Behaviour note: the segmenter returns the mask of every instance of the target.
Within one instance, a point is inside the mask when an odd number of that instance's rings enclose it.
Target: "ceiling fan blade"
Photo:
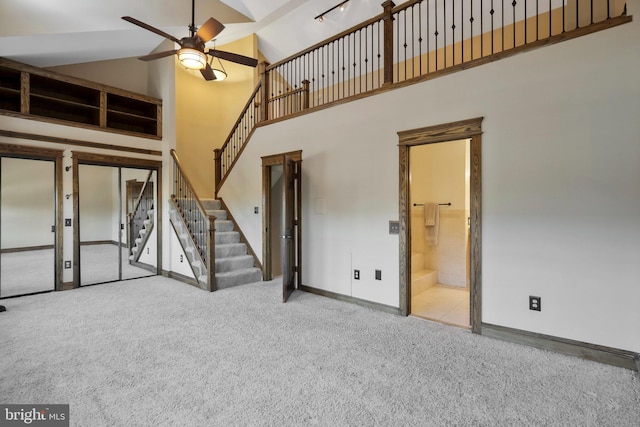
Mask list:
[[[180,40],[173,36],[147,24],[143,22],[129,16],[123,16],[122,19],[140,27],[152,32],[165,38],[180,44]]]
[[[251,67],[256,67],[258,63],[256,59],[241,55],[229,52],[211,49],[207,53],[215,57]]]
[[[225,27],[222,23],[213,18],[209,18],[198,30],[195,34],[205,43],[209,41],[219,34]]]
[[[137,58],[144,61],[149,61],[169,56],[176,54],[178,51],[177,49],[175,50],[164,51],[160,52],[154,53]]]
[[[205,80],[209,81],[216,80],[216,77],[210,65],[207,63],[205,68],[201,69],[200,71]]]

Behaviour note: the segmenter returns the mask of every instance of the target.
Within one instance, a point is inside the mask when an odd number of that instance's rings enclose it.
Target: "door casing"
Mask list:
[[[291,158],[297,165],[296,206],[296,210],[298,214],[297,221],[296,245],[297,249],[296,257],[297,263],[296,277],[298,286],[302,284],[302,219],[301,210],[302,206],[301,197],[301,174],[302,150],[276,154],[262,157],[262,224],[263,260],[262,264],[263,268],[263,280],[268,281],[273,279],[272,268],[271,264],[272,260],[271,239],[273,238],[270,225],[272,220],[270,215],[271,197],[271,166],[282,165],[284,164],[285,155]]]
[[[73,234],[74,243],[73,276],[73,288],[79,288],[81,283],[80,272],[80,229],[79,206],[79,164],[145,169],[156,171],[157,183],[156,187],[158,204],[157,208],[157,223],[155,226],[158,238],[156,268],[156,274],[162,274],[162,211],[161,207],[162,195],[162,162],[158,161],[143,159],[114,156],[83,152],[73,151],[72,156],[73,162],[72,166],[73,174],[73,225],[74,229]]]
[[[8,157],[35,160],[54,161],[55,185],[55,214],[54,263],[54,288],[57,292],[63,290],[63,270],[62,266],[63,258],[63,191],[62,183],[63,157],[64,152],[60,150],[0,143],[0,157]]]
[[[398,132],[399,140],[399,219],[400,223],[399,244],[399,298],[401,314],[405,316],[411,314],[411,245],[410,194],[409,189],[410,159],[409,155],[411,147],[420,145],[464,139],[470,139],[470,242],[470,314],[471,332],[481,334],[482,312],[481,249],[482,245],[481,236],[482,217],[481,212],[482,200],[481,183],[481,140],[482,130],[481,126],[483,117],[471,119],[422,128]]]

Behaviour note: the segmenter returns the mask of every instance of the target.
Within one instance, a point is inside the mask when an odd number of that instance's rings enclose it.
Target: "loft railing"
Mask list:
[[[180,215],[187,229],[192,242],[198,253],[200,260],[206,268],[207,274],[207,290],[215,291],[215,217],[212,215],[208,215],[197,195],[190,181],[184,172],[176,152],[173,148],[170,153],[174,161],[173,176],[173,190],[171,198],[174,204],[178,209]]]
[[[134,209],[129,214],[129,255],[132,255],[132,251],[136,240],[140,234],[140,231],[144,228],[145,222],[148,218],[148,212],[154,208],[154,193],[153,184],[151,180],[154,172],[150,171],[149,172],[138,197],[135,202]]]
[[[367,21],[275,64],[268,66],[261,64],[261,80],[224,145],[215,152],[216,165],[215,180],[216,194],[255,128],[259,123],[285,118],[300,112],[407,82],[419,81],[484,63],[510,54],[577,37],[631,21],[631,17],[626,15],[626,0],[412,0],[397,7],[391,0],[382,4],[383,12]]]

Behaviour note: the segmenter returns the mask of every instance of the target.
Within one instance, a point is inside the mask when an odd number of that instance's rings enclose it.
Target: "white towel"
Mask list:
[[[424,206],[425,234],[425,241],[428,246],[435,246],[438,244],[439,226],[439,207],[437,203],[425,203]]]

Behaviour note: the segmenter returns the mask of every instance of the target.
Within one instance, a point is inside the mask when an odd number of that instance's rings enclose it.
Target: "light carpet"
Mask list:
[[[640,381],[633,371],[474,335],[464,330],[410,317],[401,317],[302,292],[295,292],[288,303],[282,304],[279,282],[256,283],[209,293],[159,276],[3,301],[9,311],[0,314],[0,403],[69,403],[72,426],[278,426],[301,425],[342,426],[443,426],[640,426]]]

